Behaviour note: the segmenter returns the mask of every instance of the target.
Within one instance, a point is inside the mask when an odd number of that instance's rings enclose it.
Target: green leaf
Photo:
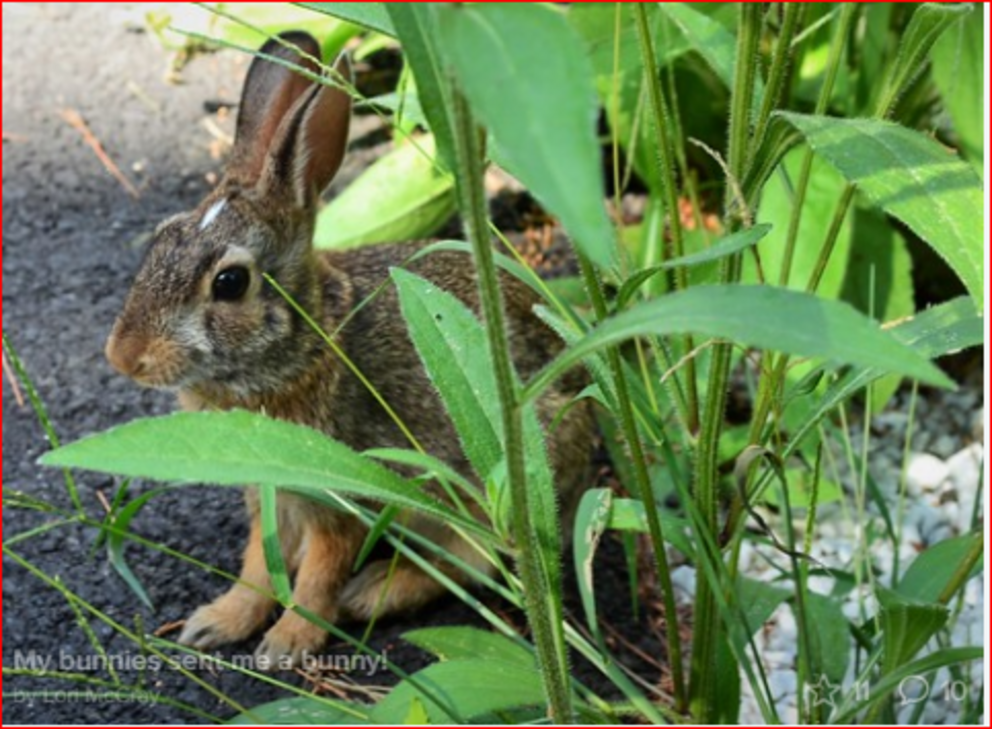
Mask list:
[[[375,162],[341,193],[318,213],[313,244],[318,248],[342,249],[369,243],[419,239],[431,235],[450,219],[456,208],[453,176],[438,170],[433,161],[434,149],[433,136],[420,136],[397,148]]]
[[[609,528],[620,531],[631,531],[647,533],[647,519],[643,503],[639,500],[631,499],[615,498],[612,502],[609,518]],[[688,521],[660,508],[658,514],[667,541],[684,554],[691,557],[696,553],[691,541],[686,536]]]
[[[255,706],[248,711],[232,718],[227,723],[237,725],[292,725],[323,726],[369,724],[367,707],[347,702],[331,702],[325,699],[298,696],[293,698],[282,699]]]
[[[394,268],[390,272],[396,285],[404,318],[427,373],[445,404],[469,460],[483,483],[501,471],[497,467],[505,464],[503,442],[502,413],[486,334],[479,320],[455,297],[432,283],[402,269]],[[547,457],[544,434],[534,404],[524,407],[523,420],[528,503],[533,515],[533,530],[540,549],[548,594],[542,597],[549,601],[548,609],[560,615],[560,537],[554,480]]]
[[[884,322],[898,321],[915,313],[914,291],[912,277],[912,261],[904,239],[878,211],[857,207],[854,211],[854,242],[850,254],[841,297],[867,315]],[[872,387],[872,412],[881,412],[897,390],[903,378],[889,375]]]
[[[804,292],[816,266],[824,240],[840,197],[847,184],[844,178],[825,161],[814,157],[805,199],[788,284],[789,288]],[[778,285],[780,279],[790,220],[796,201],[795,187],[806,150],[796,149],[784,158],[779,173],[772,176],[763,188],[757,219],[772,225],[773,230],[758,246],[766,282]],[[849,212],[844,221],[831,254],[830,262],[816,291],[819,296],[830,299],[840,298],[851,244],[852,216]],[[749,255],[743,259],[742,282],[755,284],[759,281],[754,260]]]
[[[876,112],[880,115],[887,116],[891,111],[899,97],[904,94],[923,69],[933,46],[946,29],[963,16],[972,12],[971,3],[925,3],[917,7],[912,16],[909,25],[901,35],[899,41],[899,51],[885,84],[885,91]]]
[[[427,5],[412,3],[387,3],[385,7],[402,44],[404,56],[413,73],[422,106],[438,144],[439,153],[448,170],[456,169],[455,148],[451,121],[448,111],[451,107],[438,41],[433,9]]]
[[[525,706],[543,706],[545,699],[541,675],[535,667],[526,667],[515,662],[478,658],[469,658],[432,664],[397,686],[373,708],[371,718],[375,724],[398,724],[405,720],[415,699],[422,703],[430,722],[434,724],[464,723],[476,717]]]
[[[752,635],[747,635],[741,630],[731,639],[737,642],[738,655],[743,655],[747,645],[747,639],[760,631],[778,607],[790,597],[790,591],[766,582],[741,577],[737,582],[737,601],[747,621],[747,628]]]
[[[839,684],[844,680],[849,660],[851,640],[849,623],[842,610],[838,599],[807,591],[805,603],[807,611],[806,624],[811,630],[811,639],[814,643],[813,649],[814,655],[819,658],[820,666],[813,666],[813,674],[825,675],[832,683]],[[813,675],[814,682],[819,676]]]
[[[953,120],[954,129],[963,155],[973,163],[978,173],[984,177],[984,120],[983,91],[985,87],[984,70],[984,32],[982,12],[972,12],[941,36],[932,50],[932,76],[941,94],[944,106]]]
[[[590,632],[598,645],[603,645],[597,614],[594,585],[593,561],[602,536],[609,525],[612,506],[613,494],[610,489],[601,488],[590,490],[583,494],[576,513],[573,535],[573,546],[574,561],[580,595]]]
[[[402,724],[408,726],[414,726],[418,725],[423,726],[431,724],[425,707],[418,697],[414,696],[411,700],[409,710]]]
[[[139,419],[45,453],[39,460],[42,465],[72,467],[164,481],[242,486],[253,483],[274,484],[320,500],[330,490],[413,509],[456,523],[478,534],[482,528],[430,497],[397,474],[311,428],[243,411],[178,413],[162,417]]]
[[[114,529],[107,532],[107,547],[110,564],[118,573],[132,591],[149,610],[154,610],[153,603],[143,585],[127,563],[124,556],[125,536],[132,520],[149,501],[168,489],[158,488],[144,493],[126,504],[113,519]]]
[[[933,359],[974,346],[980,346],[984,341],[985,324],[982,316],[976,312],[970,298],[960,297],[954,300],[932,307],[890,330],[893,337],[927,359]],[[871,383],[885,375],[885,369],[861,367],[847,372],[829,388],[817,406],[797,428],[786,449],[790,453],[794,452],[800,443],[829,412]]]
[[[667,261],[632,274],[622,285],[617,295],[617,309],[622,309],[634,294],[646,281],[659,272],[684,266],[688,267],[716,261],[755,245],[770,232],[773,226],[766,224],[760,224],[731,234],[721,239],[708,248]]]
[[[425,628],[403,633],[403,639],[435,655],[442,661],[452,661],[469,659],[490,660],[513,664],[532,669],[536,666],[534,654],[522,645],[506,636],[472,627],[457,626],[453,627]]]
[[[645,302],[603,321],[600,325],[561,355],[527,386],[527,395],[532,396],[588,355],[637,336],[685,333],[722,338],[750,346],[810,357],[821,357],[836,363],[869,366],[903,374],[945,387],[953,387],[953,382],[925,358],[897,341],[846,303],[823,299],[803,293],[769,286],[725,285],[695,287]]]
[[[262,540],[264,557],[275,595],[282,604],[290,604],[292,599],[292,590],[287,568],[282,554],[282,542],[279,535],[277,496],[277,490],[275,486],[263,484],[257,487],[259,499],[262,533]]]
[[[501,415],[495,378],[489,357],[488,340],[477,318],[449,293],[415,275],[397,267],[391,273],[398,291],[402,312],[425,369],[443,401],[462,443],[465,453],[481,480],[487,479],[502,457]]]
[[[384,3],[372,2],[334,2],[312,3],[301,2],[297,5],[326,15],[330,15],[355,24],[393,37],[397,35],[386,9]]]
[[[881,608],[879,615],[883,639],[881,670],[884,675],[909,662],[946,623],[949,617],[949,610],[945,606],[933,603],[921,603],[880,587],[876,592]]]
[[[903,575],[896,588],[897,593],[907,598],[926,603],[936,602],[950,582],[958,568],[982,537],[977,534],[968,534],[942,541],[930,547],[918,555]],[[981,561],[975,568],[974,574],[981,570]]]
[[[982,182],[973,169],[924,134],[884,121],[843,119],[779,112],[780,116],[798,129],[816,153],[831,164],[863,193],[874,205],[903,222],[944,258],[961,280],[981,311],[984,302],[983,205]]]
[[[500,148],[501,158],[520,181],[561,221],[581,250],[594,262],[605,268],[612,263],[614,231],[605,211],[599,147],[596,136],[597,103],[589,60],[581,42],[560,11],[543,5],[496,4],[437,8],[442,48],[461,88],[481,121],[488,127]]]

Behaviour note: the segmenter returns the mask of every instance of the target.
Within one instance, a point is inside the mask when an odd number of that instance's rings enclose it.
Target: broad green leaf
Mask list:
[[[983,12],[973,11],[945,32],[936,43],[931,54],[933,79],[940,90],[944,106],[949,113],[964,156],[971,161],[980,175],[984,176],[984,120],[983,91],[985,87],[984,70],[984,41]]]
[[[307,3],[297,3],[300,6],[326,15],[330,15],[355,24],[393,37],[397,36],[384,3],[374,2],[335,2]]]
[[[445,404],[469,460],[483,483],[499,473],[505,473],[504,442],[501,407],[486,334],[480,322],[456,297],[406,270],[395,268],[391,270],[410,335],[427,372]],[[548,593],[543,596],[548,602],[547,609],[561,614],[561,592],[560,537],[554,480],[548,460],[543,431],[534,404],[524,407],[523,422],[528,507],[532,515],[532,530],[539,546]],[[500,479],[499,487],[506,487],[505,479]]]
[[[831,118],[779,112],[780,116],[798,129],[815,152],[832,165],[862,192],[874,205],[903,222],[943,257],[962,281],[980,311],[984,304],[983,214],[984,208],[981,181],[973,169],[924,134],[884,121]]]
[[[659,272],[684,266],[688,267],[716,261],[755,245],[768,234],[773,226],[766,224],[759,224],[749,228],[733,233],[721,239],[708,248],[670,260],[632,274],[622,285],[617,295],[617,308],[622,309],[634,294],[646,281]]]
[[[936,602],[968,555],[982,539],[981,535],[967,534],[940,542],[928,548],[916,557],[901,578],[896,588],[897,593],[907,598],[926,603]],[[972,575],[982,568],[980,560],[973,570]]]
[[[321,698],[295,696],[291,698],[282,699],[252,707],[250,710],[231,719],[227,723],[237,725],[287,725],[324,726],[370,724],[367,707],[347,702],[334,702]]]
[[[420,700],[432,724],[465,723],[476,717],[524,706],[542,707],[546,701],[541,675],[535,667],[525,667],[516,662],[479,658],[470,658],[435,663],[413,675],[417,686],[410,680],[403,681],[373,708],[371,718],[375,724],[399,724],[408,716],[413,700]]]
[[[455,147],[449,110],[451,106],[437,35],[433,9],[428,5],[413,3],[387,3],[385,7],[402,45],[404,56],[413,73],[422,106],[438,144],[439,155],[449,170],[456,169]]]
[[[789,501],[792,508],[804,509],[809,508],[812,496],[813,476],[808,470],[799,468],[786,469]],[[821,505],[838,502],[845,496],[842,488],[837,482],[820,477],[817,484],[817,504]],[[769,489],[762,497],[763,501],[773,506],[783,507],[780,489]]]
[[[940,386],[951,387],[953,382],[925,358],[899,342],[844,302],[826,300],[803,293],[769,286],[727,285],[695,287],[639,304],[604,321],[576,344],[570,347],[528,385],[527,394],[533,396],[567,370],[592,353],[638,336],[686,333],[727,339],[745,345],[810,357],[821,357],[835,363],[868,366],[908,375]]]
[[[369,243],[419,239],[432,234],[450,219],[456,208],[453,176],[438,170],[433,161],[434,149],[433,136],[419,137],[399,147],[377,161],[318,213],[313,245],[319,248],[341,249]]]
[[[880,587],[875,591],[880,605],[879,621],[882,633],[882,655],[881,668],[883,675],[910,661],[947,622],[949,615],[948,607],[933,603],[923,603],[915,601]]]
[[[814,157],[806,195],[803,202],[802,214],[787,287],[804,292],[816,265],[839,198],[846,186],[846,180],[825,161]],[[798,149],[785,156],[778,174],[772,175],[762,190],[757,220],[772,225],[772,231],[758,245],[765,282],[776,285],[780,280],[791,215],[796,203],[795,188],[806,150]],[[851,242],[852,216],[849,212],[842,225],[832,252],[829,264],[815,293],[827,299],[839,298],[843,286]],[[746,255],[743,259],[742,283],[757,283],[759,279],[753,257]]]
[[[559,10],[544,5],[482,4],[442,7],[437,10],[442,48],[463,92],[483,124],[489,129],[500,149],[501,158],[512,172],[563,224],[581,250],[594,262],[606,268],[613,260],[614,231],[605,211],[599,147],[596,136],[597,103],[590,64],[582,43]]]
[[[741,630],[733,639],[739,643],[737,647],[739,654],[743,655],[747,644],[747,639],[760,631],[778,607],[790,597],[790,591],[767,582],[745,578],[738,578],[736,599],[747,621],[747,626],[751,635],[747,635]]]
[[[497,384],[488,353],[488,341],[478,319],[450,294],[403,269],[393,269],[392,276],[398,290],[401,309],[413,341],[427,373],[442,399],[458,434],[466,455],[481,480],[488,478],[502,458],[501,411],[497,394]]]
[[[841,604],[838,599],[807,591],[805,598],[805,605],[808,612],[806,623],[811,631],[811,640],[815,641],[813,653],[819,657],[820,665],[814,667],[814,673],[826,675],[831,682],[837,684],[841,683],[845,677],[849,660],[851,643],[850,626],[841,609]]]
[[[525,668],[534,668],[536,664],[534,654],[522,645],[506,636],[485,630],[464,626],[425,628],[403,633],[403,639],[435,655],[442,661],[449,661],[469,659],[491,660],[518,665]]]
[[[274,484],[318,499],[331,490],[410,508],[456,523],[477,533],[480,528],[384,467],[315,430],[244,411],[178,413],[161,417],[140,419],[58,448],[43,455],[39,460],[42,465],[70,467],[165,481],[241,486],[254,483]]]

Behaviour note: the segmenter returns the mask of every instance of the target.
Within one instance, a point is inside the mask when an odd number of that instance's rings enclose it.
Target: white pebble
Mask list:
[[[910,494],[919,494],[923,492],[936,490],[940,485],[950,474],[950,469],[947,463],[941,459],[927,453],[915,453],[910,456],[907,472],[907,487]]]

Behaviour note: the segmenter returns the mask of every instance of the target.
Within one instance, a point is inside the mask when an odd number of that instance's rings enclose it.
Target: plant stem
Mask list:
[[[556,586],[547,585],[531,524],[524,455],[522,412],[508,341],[502,301],[490,238],[483,181],[483,162],[480,134],[464,96],[455,86],[452,95],[453,127],[458,170],[456,186],[467,235],[472,245],[478,277],[481,306],[497,383],[497,391],[501,407],[508,481],[512,510],[512,523],[519,571],[524,590],[526,614],[533,634],[552,723],[567,723],[573,721],[563,641],[556,640],[555,629],[543,597]]]
[[[784,3],[782,27],[777,41],[769,75],[753,135],[752,158],[760,146],[768,127],[772,111],[778,106],[785,90],[785,83],[793,54],[792,43],[804,5],[794,2]]]
[[[742,180],[750,135],[750,122],[756,75],[758,50],[761,30],[761,7],[744,3],[741,7],[736,56],[734,86],[732,90],[728,156],[729,168],[725,199],[726,229],[731,232],[740,227],[742,211],[735,208],[734,180]],[[718,505],[719,499],[718,446],[723,423],[731,358],[731,345],[721,342],[713,348],[706,404],[704,409],[696,455],[696,497],[705,528],[716,537],[718,531]],[[695,606],[696,616],[691,666],[690,709],[695,719],[708,724],[721,719],[717,664],[719,647],[726,633],[720,622],[714,594],[721,587],[702,578],[697,583]],[[721,268],[722,283],[734,283],[740,278],[741,258],[738,254],[725,261]]]
[[[673,141],[667,130],[672,127],[672,116],[660,87],[653,46],[645,6],[639,2],[634,7],[643,66],[655,131],[657,136],[655,147],[657,151],[660,181],[667,210],[674,257],[684,256],[684,244],[678,204],[678,196],[675,181],[675,155]],[[689,359],[685,369],[686,390],[688,399],[687,425],[691,433],[698,431],[699,412],[695,362]],[[675,271],[675,286],[678,291],[688,287],[688,278],[686,268],[680,266]],[[693,336],[686,334],[682,342],[686,353],[694,350]],[[664,251],[664,239],[660,248]]]
[[[748,441],[753,444],[763,443],[765,426],[776,394],[784,380],[788,357],[780,354],[776,359],[771,353],[765,352],[762,356],[760,383]],[[844,55],[847,40],[858,6],[852,3],[841,6],[839,20],[832,39],[823,83],[821,87],[814,113],[821,116],[827,109]],[[807,150],[802,161],[788,228],[779,285],[788,286],[806,195],[810,181],[813,151]],[[836,241],[828,233],[819,260],[825,268]],[[741,512],[735,503],[730,519],[734,523]],[[840,230],[831,226],[831,233],[835,236]],[[822,275],[822,269],[816,277],[817,286]],[[843,213],[839,218],[842,223],[844,217]],[[815,291],[815,287],[807,290]],[[827,250],[827,256],[822,255]],[[834,221],[838,220],[835,214]]]
[[[620,413],[620,424],[629,449],[639,498],[644,506],[659,584],[665,609],[667,650],[673,680],[676,712],[684,712],[686,703],[685,684],[675,600],[670,567],[668,563],[663,532],[642,446],[635,419],[622,362],[618,349],[612,346],[607,352],[609,364],[616,389]],[[581,272],[592,301],[597,319],[602,321],[608,314],[604,295],[594,268],[583,254],[578,253]]]

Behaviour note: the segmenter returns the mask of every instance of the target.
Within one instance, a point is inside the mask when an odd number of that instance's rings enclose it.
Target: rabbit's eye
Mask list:
[[[212,286],[213,298],[218,301],[235,301],[241,298],[246,292],[250,282],[250,272],[245,266],[232,266],[219,272],[214,279]]]

